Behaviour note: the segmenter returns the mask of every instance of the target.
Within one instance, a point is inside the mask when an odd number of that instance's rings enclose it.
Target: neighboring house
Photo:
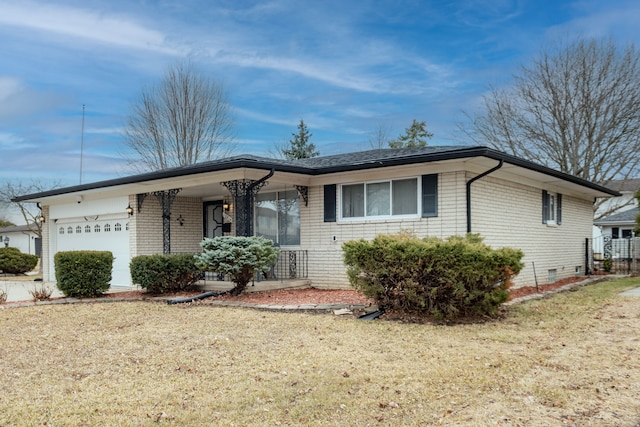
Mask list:
[[[54,279],[53,255],[59,251],[86,249],[111,250],[115,256],[112,285],[131,285],[128,267],[131,257],[144,254],[198,252],[202,236],[241,235],[261,235],[271,239],[283,249],[278,263],[289,263],[285,274],[279,273],[279,279],[304,276],[318,288],[345,288],[349,286],[342,257],[342,243],[354,239],[371,239],[377,235],[410,231],[420,237],[431,236],[442,238],[471,232],[481,234],[488,245],[517,247],[524,251],[524,268],[516,280],[518,287],[586,273],[585,245],[592,232],[594,198],[620,195],[615,191],[489,148],[434,146],[402,149],[383,149],[291,161],[244,155],[182,167],[21,196],[14,201],[40,202],[45,220],[43,227],[43,265],[45,282]]]
[[[635,195],[640,189],[640,177],[635,179],[615,180],[609,181],[605,186],[619,192],[619,196],[604,199],[594,214],[593,241],[593,249],[594,257],[598,259],[604,256],[604,236],[610,236],[614,239],[626,238],[630,236],[635,224],[635,216],[638,210],[638,203]],[[621,245],[623,243],[619,242],[615,244]]]
[[[620,193],[618,197],[613,197],[603,200],[595,213],[596,220],[624,211],[636,208],[638,205],[635,195],[640,189],[640,178],[633,178],[635,179],[615,180],[609,181],[605,186]]]
[[[0,247],[13,247],[18,248],[21,252],[40,256],[41,252],[41,240],[36,233],[34,233],[28,225],[20,225],[18,226],[9,226],[0,228]]]
[[[605,257],[603,253],[601,257],[596,249],[601,247],[604,252],[604,236],[611,237],[611,252],[610,254],[612,259],[619,259],[638,258],[640,253],[640,248],[637,248],[638,243],[637,239],[629,240],[635,236],[633,231],[636,225],[636,219],[640,212],[639,207],[632,207],[631,209],[625,210],[593,222],[600,230],[600,243],[598,243],[598,238],[594,236],[594,255],[596,259]]]

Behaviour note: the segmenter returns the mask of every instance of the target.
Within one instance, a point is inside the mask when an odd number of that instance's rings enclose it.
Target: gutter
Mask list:
[[[471,224],[471,184],[476,181],[501,168],[504,162],[501,158],[498,165],[478,175],[467,181],[466,186],[466,205],[467,227],[467,233],[471,233],[472,229]]]

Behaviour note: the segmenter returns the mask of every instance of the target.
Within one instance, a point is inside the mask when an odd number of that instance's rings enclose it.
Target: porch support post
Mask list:
[[[248,237],[253,235],[253,204],[255,196],[267,183],[266,181],[274,174],[273,168],[268,175],[258,180],[250,180],[246,179],[221,182],[220,184],[227,188],[234,200],[235,210],[235,219],[236,235]]]
[[[176,189],[173,189],[161,191],[157,191],[152,193],[158,200],[162,208],[163,228],[163,254],[171,254],[170,222],[171,214],[171,207],[176,195],[181,191],[180,187]]]

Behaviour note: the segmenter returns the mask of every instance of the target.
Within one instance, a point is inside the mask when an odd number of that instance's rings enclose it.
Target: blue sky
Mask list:
[[[430,1],[408,0],[274,1],[209,0],[154,1],[150,0],[76,1],[0,1],[0,180],[58,180],[65,186],[79,183],[82,130],[82,104],[86,105],[84,130],[83,183],[131,174],[121,157],[124,122],[142,87],[158,81],[168,66],[187,57],[198,69],[224,84],[236,122],[237,153],[267,154],[275,145],[288,141],[301,118],[305,119],[321,155],[368,149],[370,137],[381,125],[390,130],[391,138],[401,134],[413,119],[426,121],[434,145],[465,144],[455,125],[479,107],[489,85],[503,85],[546,44],[579,36],[611,36],[622,44],[640,41],[640,3],[636,0],[492,0]]]

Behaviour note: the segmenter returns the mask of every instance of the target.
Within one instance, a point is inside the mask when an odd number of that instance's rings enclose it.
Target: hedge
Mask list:
[[[38,256],[29,254],[22,253],[18,248],[10,247],[6,247],[4,248],[0,248],[0,271],[9,274],[22,274],[31,271],[36,267],[38,260]]]
[[[483,243],[478,235],[470,234],[465,237],[454,236],[444,241],[433,238],[420,239],[408,234],[380,235],[372,241],[351,241],[343,244],[344,258],[350,282],[354,288],[373,298],[382,309],[393,310],[432,316],[438,319],[446,319],[474,315],[494,315],[500,305],[508,299],[511,280],[523,267],[521,260],[524,255],[521,250],[509,248],[493,249]]]
[[[75,297],[92,297],[101,295],[109,289],[112,276],[112,269],[114,257],[112,253],[108,251],[69,251],[55,253],[54,262],[58,289],[66,296]]]
[[[175,292],[184,290],[193,286],[193,284],[202,278],[203,274],[196,265],[196,260],[193,254],[165,254],[163,255],[145,255],[134,257],[131,261],[130,266],[130,270],[133,283],[138,284],[148,292],[155,293]]]

